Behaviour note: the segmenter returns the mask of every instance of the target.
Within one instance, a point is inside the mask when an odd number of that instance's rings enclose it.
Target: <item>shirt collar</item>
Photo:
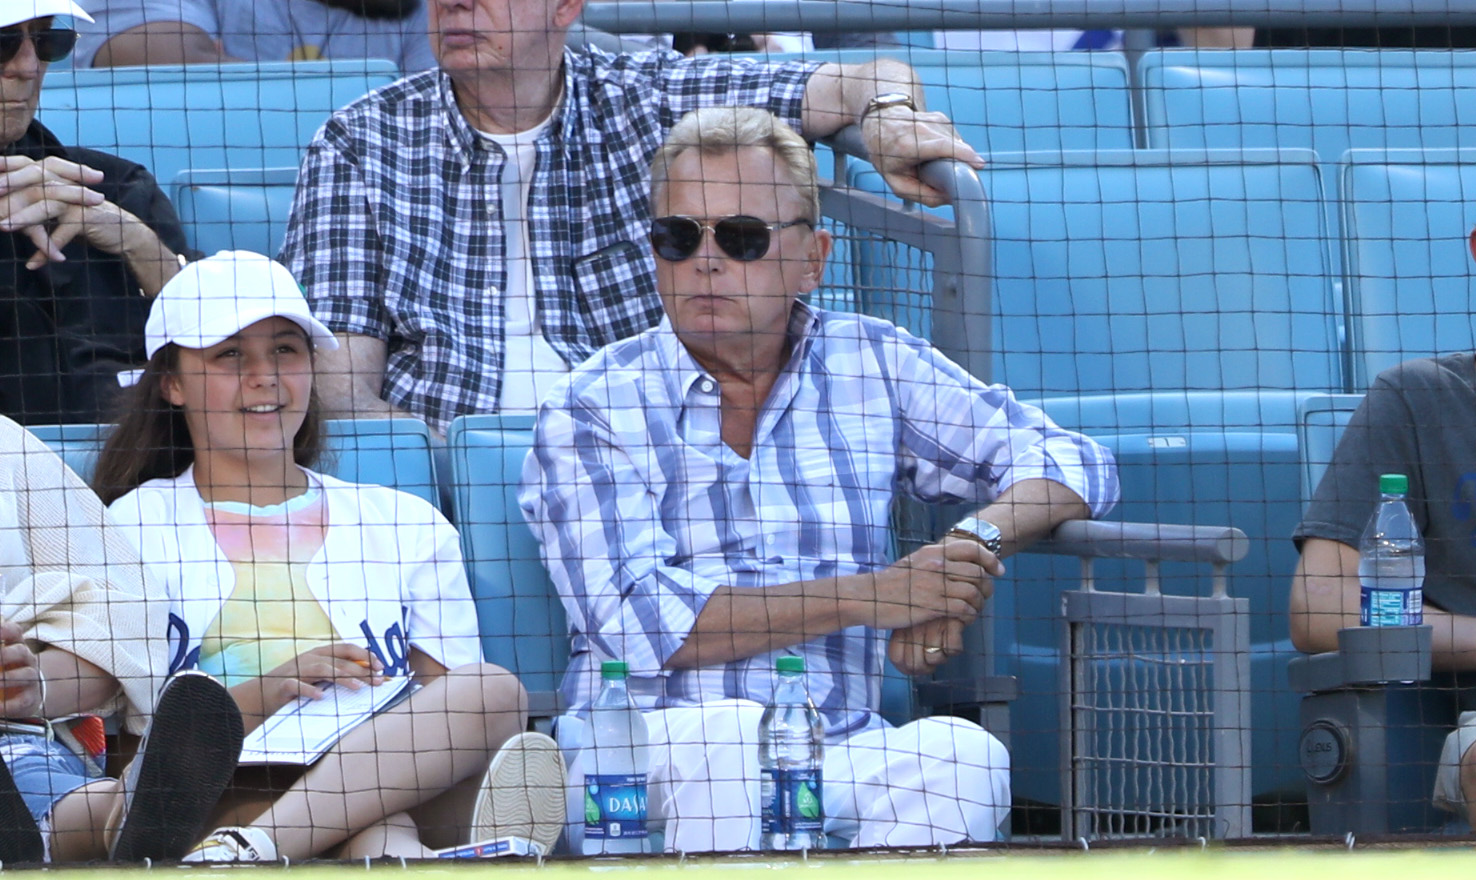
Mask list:
[[[457,102],[451,77],[446,71],[438,69],[437,74],[439,92],[445,113],[449,121],[451,141],[464,158],[469,158],[479,150],[488,149],[485,139],[471,125],[461,111]],[[563,68],[564,83],[559,102],[539,139],[558,136],[564,119],[575,94],[575,65],[571,56],[572,51],[566,47]]]
[[[674,332],[669,316],[664,315],[656,330],[655,342],[660,363],[665,365],[673,400],[685,401],[694,385],[703,380],[715,382],[708,372],[699,364]],[[787,329],[791,344],[791,354],[785,371],[795,370],[809,352],[817,335],[820,324],[820,314],[806,303],[797,300],[792,309]]]

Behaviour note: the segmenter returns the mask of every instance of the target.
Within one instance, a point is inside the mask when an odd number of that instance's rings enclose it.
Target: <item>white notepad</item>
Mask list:
[[[356,690],[331,684],[324,686],[325,695],[319,700],[301,699],[286,704],[245,738],[239,763],[243,765],[256,764],[309,764],[325,753],[352,728],[370,718],[398,696],[412,683],[409,675],[385,680],[381,685]]]

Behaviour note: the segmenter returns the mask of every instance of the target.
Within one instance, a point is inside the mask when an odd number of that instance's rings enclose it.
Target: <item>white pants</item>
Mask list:
[[[850,840],[852,846],[920,846],[961,841],[992,842],[1008,817],[1011,797],[1008,752],[994,736],[973,723],[955,718],[927,718],[899,727],[872,729],[826,745],[822,774],[826,833]],[[744,700],[721,700],[695,707],[659,710],[645,714],[650,742],[648,813],[651,831],[664,831],[665,849],[674,853],[758,849],[760,834],[758,731],[763,706]],[[573,716],[560,717],[556,734],[568,760],[570,776],[569,840],[577,851],[582,836],[583,774],[578,753],[585,722]]]

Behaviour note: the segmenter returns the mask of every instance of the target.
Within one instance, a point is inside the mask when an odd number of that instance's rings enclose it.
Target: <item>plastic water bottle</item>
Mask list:
[[[624,661],[607,661],[602,664],[602,690],[591,706],[586,746],[583,757],[585,822],[583,848],[585,855],[651,852],[647,828],[648,731],[643,717],[631,699],[627,686],[628,666]]]
[[[1382,499],[1364,531],[1360,543],[1359,576],[1361,588],[1360,623],[1364,626],[1409,626],[1422,624],[1422,588],[1425,575],[1424,547],[1420,533],[1405,501],[1409,481],[1403,474],[1385,474],[1380,477],[1379,486]]]
[[[787,656],[776,660],[778,680],[773,697],[761,717],[759,747],[762,813],[761,846],[769,850],[825,849],[822,774],[824,730],[820,717],[807,692],[804,658]]]

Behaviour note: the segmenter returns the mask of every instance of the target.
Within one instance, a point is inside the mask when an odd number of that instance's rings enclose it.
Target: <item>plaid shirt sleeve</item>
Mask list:
[[[383,302],[383,250],[370,205],[369,190],[342,126],[331,119],[309,145],[300,170],[287,235],[279,258],[299,280],[316,316],[335,332],[359,334],[387,341],[392,329]]]
[[[990,502],[1015,483],[1031,479],[1049,479],[1072,489],[1087,503],[1093,517],[1102,517],[1116,504],[1120,491],[1115,459],[1109,450],[1085,435],[1058,427],[1040,408],[1018,401],[1010,389],[1002,385],[984,385],[928,344],[897,328],[885,361],[898,386],[902,471],[909,492],[925,502],[953,499]]]
[[[663,126],[667,130],[689,111],[711,106],[747,106],[762,107],[782,119],[797,131],[802,131],[802,106],[809,78],[821,63],[801,61],[773,62],[727,56],[707,56],[687,60],[676,53],[659,51],[619,57],[616,70],[633,81],[644,80],[654,83]]]
[[[624,407],[639,412],[639,400],[610,400],[605,407],[592,407],[572,392],[561,398],[557,392],[539,413],[534,445],[524,465],[520,501],[525,516],[542,545],[542,557],[568,613],[571,627],[589,638],[606,656],[625,659],[633,676],[650,677],[667,674],[663,665],[684,643],[704,605],[721,584],[665,562],[677,556],[675,539],[664,529],[657,497],[636,463],[657,457],[650,444],[628,449],[606,419]]]

